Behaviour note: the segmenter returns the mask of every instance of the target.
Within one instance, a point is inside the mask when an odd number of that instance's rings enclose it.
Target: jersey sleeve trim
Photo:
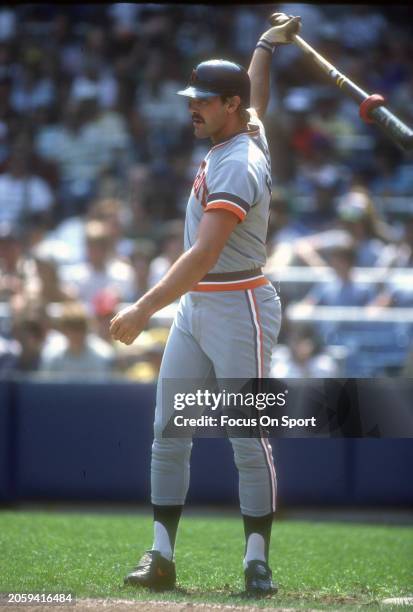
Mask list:
[[[219,200],[209,203],[205,208],[204,212],[208,212],[212,210],[220,209],[227,210],[233,213],[238,217],[239,221],[243,221],[246,217],[246,213],[244,209],[237,205],[231,202]]]
[[[208,195],[207,201],[207,205],[211,203],[211,204],[217,201],[223,201],[231,203],[239,207],[246,212],[247,214],[250,208],[250,204],[239,196],[232,194],[228,192],[215,192]]]

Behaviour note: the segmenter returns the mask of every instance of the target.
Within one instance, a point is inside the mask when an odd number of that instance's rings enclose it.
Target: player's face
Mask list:
[[[227,104],[223,103],[219,96],[204,99],[196,98],[197,99],[189,98],[189,111],[191,116],[194,129],[194,133],[197,138],[205,138],[210,137],[214,141],[219,140],[221,134],[225,128],[228,118]]]

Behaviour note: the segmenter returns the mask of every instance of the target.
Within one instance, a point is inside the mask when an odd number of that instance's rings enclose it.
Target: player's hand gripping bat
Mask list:
[[[393,114],[384,106],[386,100],[379,94],[374,94],[370,95],[362,89],[347,77],[341,73],[302,38],[297,34],[292,34],[291,38],[304,52],[308,56],[325,72],[331,81],[360,105],[359,110],[360,117],[367,123],[374,123],[404,151],[413,151],[413,131],[397,117]],[[274,13],[269,17],[269,21],[272,26],[280,25],[285,19],[285,15],[278,13]]]

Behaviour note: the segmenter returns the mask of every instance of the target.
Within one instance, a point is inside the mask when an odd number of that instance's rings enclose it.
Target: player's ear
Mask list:
[[[232,96],[227,98],[226,101],[228,112],[231,114],[236,113],[239,108],[241,104],[241,100],[240,96],[235,95],[237,96]]]

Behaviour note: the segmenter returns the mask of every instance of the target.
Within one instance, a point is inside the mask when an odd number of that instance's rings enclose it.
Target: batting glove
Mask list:
[[[293,42],[293,35],[298,34],[301,28],[301,17],[297,16],[287,15],[283,13],[280,13],[273,16],[277,24],[262,34],[257,44],[257,47],[262,48],[273,54],[276,45],[281,44],[287,44]]]

